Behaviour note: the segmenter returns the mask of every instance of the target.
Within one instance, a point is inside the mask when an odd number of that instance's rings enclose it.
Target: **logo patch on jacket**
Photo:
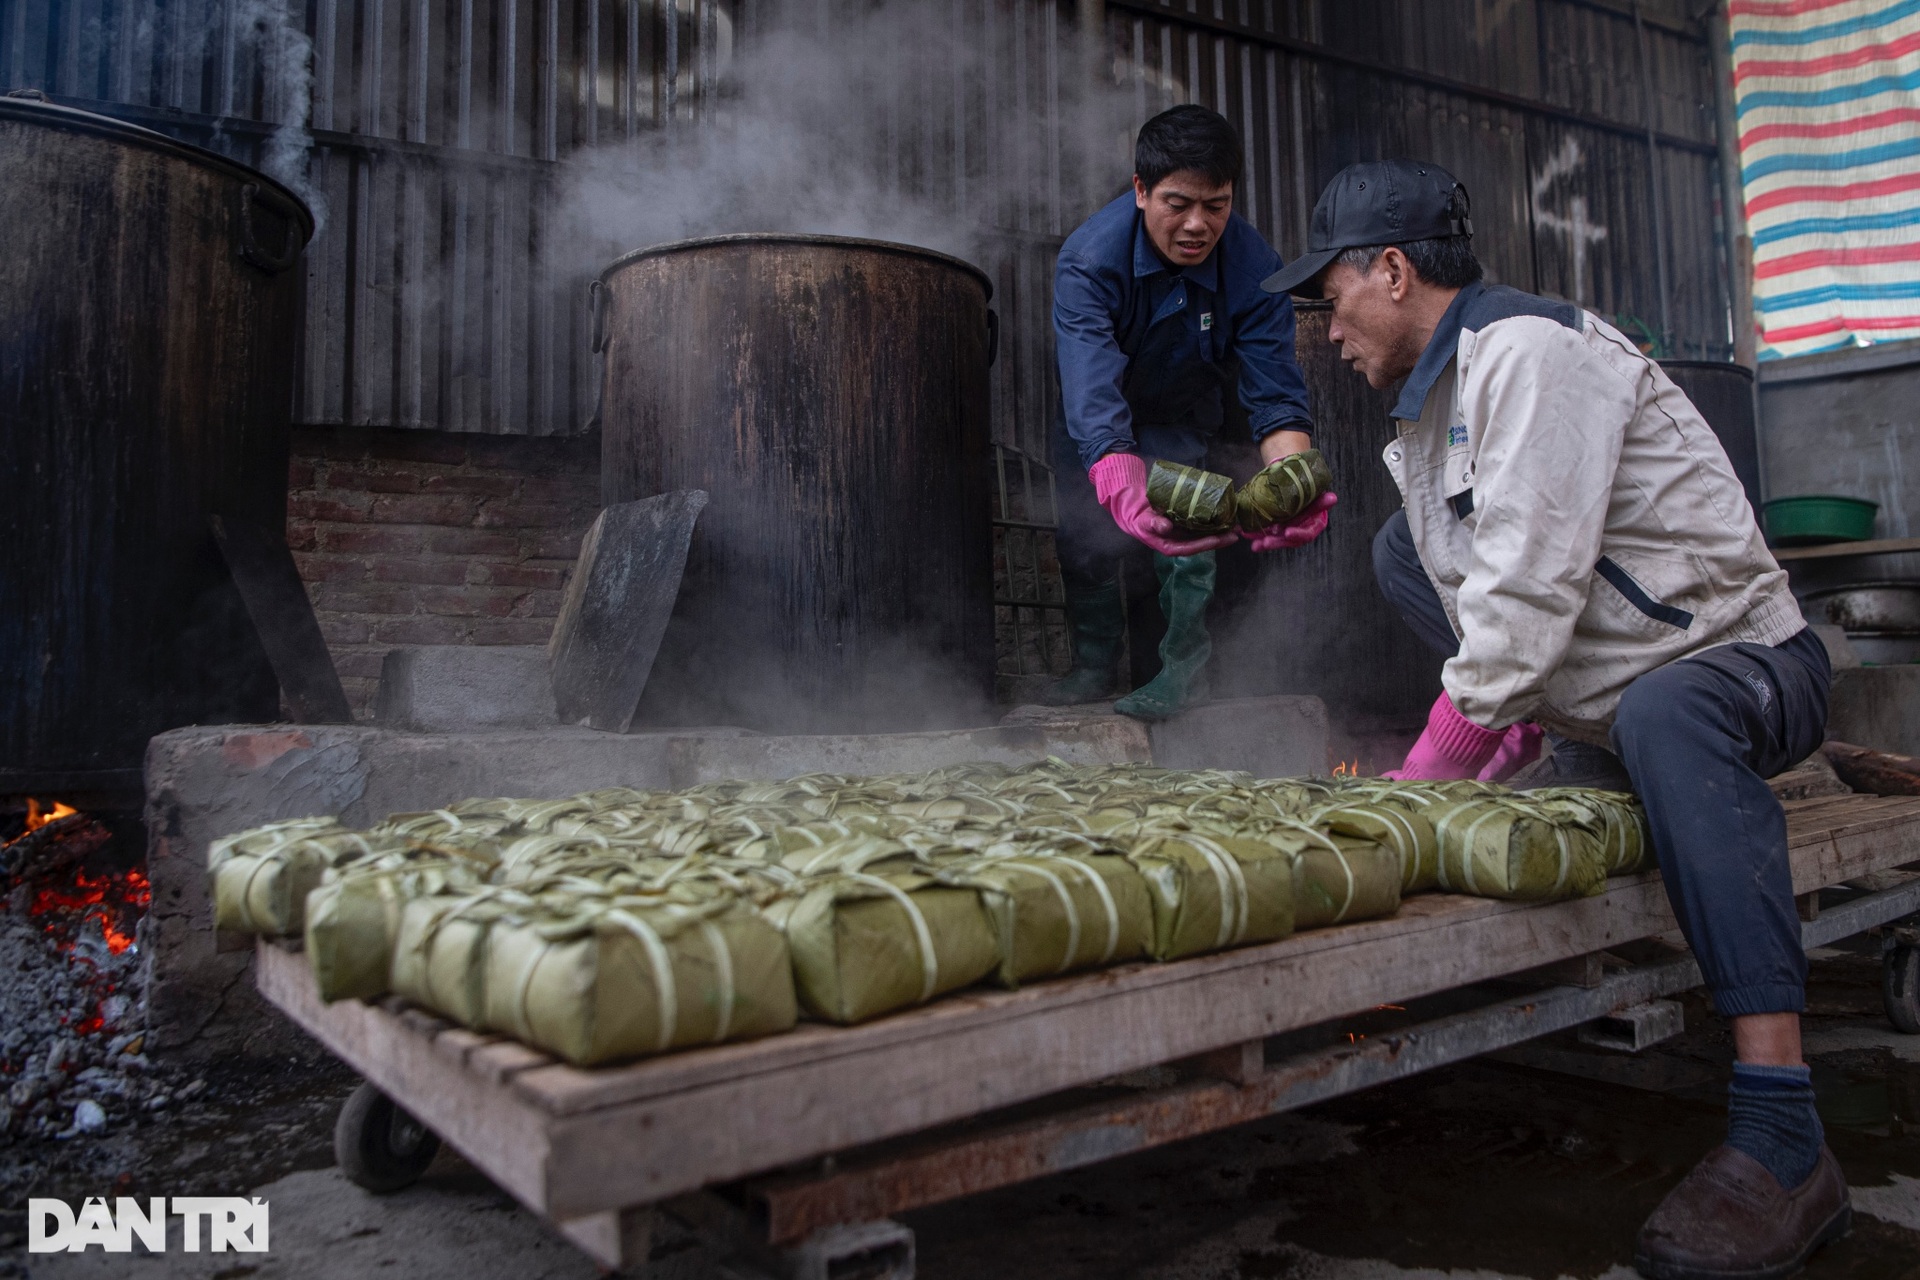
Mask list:
[[[1464,425],[1456,425],[1449,428],[1448,433],[1448,447],[1452,448],[1465,446],[1468,442],[1468,431]]]
[[[1213,320],[1213,316],[1211,312],[1203,312],[1200,316],[1200,327],[1202,331],[1207,331],[1212,328]]]

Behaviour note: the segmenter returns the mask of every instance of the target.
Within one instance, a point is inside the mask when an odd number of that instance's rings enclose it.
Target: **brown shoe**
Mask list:
[[[1798,1188],[1788,1192],[1761,1163],[1725,1144],[1712,1152],[1671,1191],[1643,1226],[1636,1244],[1634,1265],[1649,1280],[1775,1280],[1798,1271],[1819,1247],[1845,1234],[1851,1226],[1850,1198],[1845,1178],[1831,1151],[1823,1146],[1813,1174]]]

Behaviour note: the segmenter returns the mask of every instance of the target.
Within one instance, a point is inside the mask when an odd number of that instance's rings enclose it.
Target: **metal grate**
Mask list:
[[[1052,468],[1014,447],[994,445],[994,502],[993,529],[997,692],[1002,702],[1025,702],[1043,684],[1066,673],[1072,662],[1060,570],[1054,540],[1057,506]]]

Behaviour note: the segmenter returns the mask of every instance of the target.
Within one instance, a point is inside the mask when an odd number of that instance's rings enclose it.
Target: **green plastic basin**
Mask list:
[[[1801,495],[1774,499],[1764,503],[1764,523],[1770,543],[1777,546],[1794,546],[1871,539],[1879,504],[1868,500],[1832,495]]]

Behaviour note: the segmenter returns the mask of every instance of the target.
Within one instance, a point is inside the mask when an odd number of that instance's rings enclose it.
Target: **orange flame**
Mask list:
[[[1347,778],[1360,776],[1360,760],[1356,757],[1352,762],[1338,762],[1333,771],[1333,776]]]
[[[57,801],[53,802],[50,808],[42,809],[40,801],[30,798],[27,803],[26,823],[23,834],[32,832],[55,821],[75,815],[78,811],[73,807]]]

